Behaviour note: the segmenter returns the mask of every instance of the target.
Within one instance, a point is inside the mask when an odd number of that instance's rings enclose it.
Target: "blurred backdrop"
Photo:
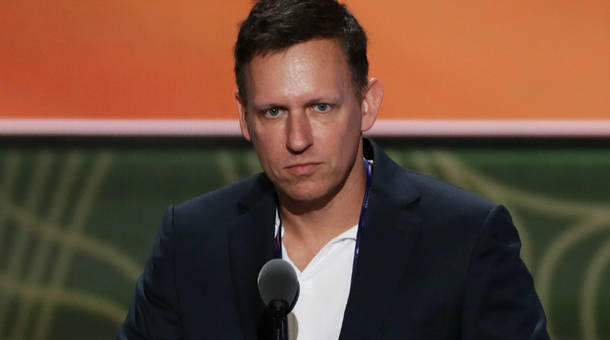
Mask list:
[[[183,0],[168,2],[3,0],[0,4],[0,290],[0,340],[110,339],[125,316],[136,280],[150,254],[166,206],[197,196],[261,170],[254,152],[238,135],[233,96],[232,49],[239,21],[247,15],[251,1]],[[480,0],[375,3],[363,0],[346,1],[369,33],[371,74],[381,79],[387,89],[379,126],[398,128],[374,131],[374,138],[402,165],[486,196],[509,207],[523,242],[522,255],[530,269],[549,319],[549,327],[554,339],[610,339],[610,86],[610,2],[601,0],[488,2]]]
[[[610,119],[610,3],[606,0],[556,1],[530,0],[498,1],[468,0],[457,3],[447,0],[374,2],[363,0],[346,0],[347,4],[366,29],[370,39],[369,52],[372,75],[384,81],[386,93],[381,119],[437,120],[458,119]],[[40,0],[3,0],[0,5],[0,116],[6,118],[88,118],[235,119],[232,49],[239,22],[245,18],[253,2],[249,0],[183,0],[152,2],[115,0],[99,1],[60,0],[51,2]]]

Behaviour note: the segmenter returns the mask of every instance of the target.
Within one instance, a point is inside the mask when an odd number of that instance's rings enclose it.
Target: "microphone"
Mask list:
[[[258,278],[258,285],[259,293],[268,311],[270,312],[274,322],[275,328],[276,339],[282,339],[284,333],[283,321],[285,317],[294,307],[298,299],[300,288],[296,273],[291,265],[287,262],[281,259],[272,259],[265,264],[260,270]]]

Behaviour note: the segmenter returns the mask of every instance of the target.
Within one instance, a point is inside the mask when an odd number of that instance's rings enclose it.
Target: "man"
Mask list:
[[[373,127],[384,92],[379,80],[369,79],[365,32],[345,7],[332,0],[260,0],[240,28],[235,50],[236,98],[242,135],[253,144],[265,172],[169,209],[149,263],[136,288],[136,295],[117,339],[269,339],[272,333],[269,320],[257,290],[257,274],[264,263],[276,255],[288,260],[298,271],[302,293],[290,318],[289,331],[291,339],[547,339],[544,314],[533,287],[533,281],[519,257],[520,240],[506,210],[482,198],[399,167],[361,133]]]

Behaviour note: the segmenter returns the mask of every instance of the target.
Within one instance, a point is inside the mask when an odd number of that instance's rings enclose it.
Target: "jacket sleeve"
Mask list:
[[[176,340],[183,339],[181,323],[180,311],[175,280],[175,256],[174,213],[174,209],[171,205],[166,212],[162,228],[157,237],[151,257],[146,265],[144,272],[137,281],[135,295],[132,301],[126,318],[120,329],[116,339],[120,340],[159,339]]]
[[[519,256],[521,245],[517,231],[507,210],[502,206],[497,206],[491,210],[486,219],[479,239],[474,249],[469,269],[469,274],[464,299],[463,320],[462,325],[463,339],[491,339],[538,340],[549,339],[546,329],[546,319],[543,309],[535,291],[533,279]]]

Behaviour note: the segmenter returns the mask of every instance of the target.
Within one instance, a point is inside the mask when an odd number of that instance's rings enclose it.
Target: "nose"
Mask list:
[[[308,149],[313,143],[313,139],[310,121],[309,118],[305,112],[291,112],[287,120],[287,138],[286,145],[289,151],[293,153],[301,153]]]

